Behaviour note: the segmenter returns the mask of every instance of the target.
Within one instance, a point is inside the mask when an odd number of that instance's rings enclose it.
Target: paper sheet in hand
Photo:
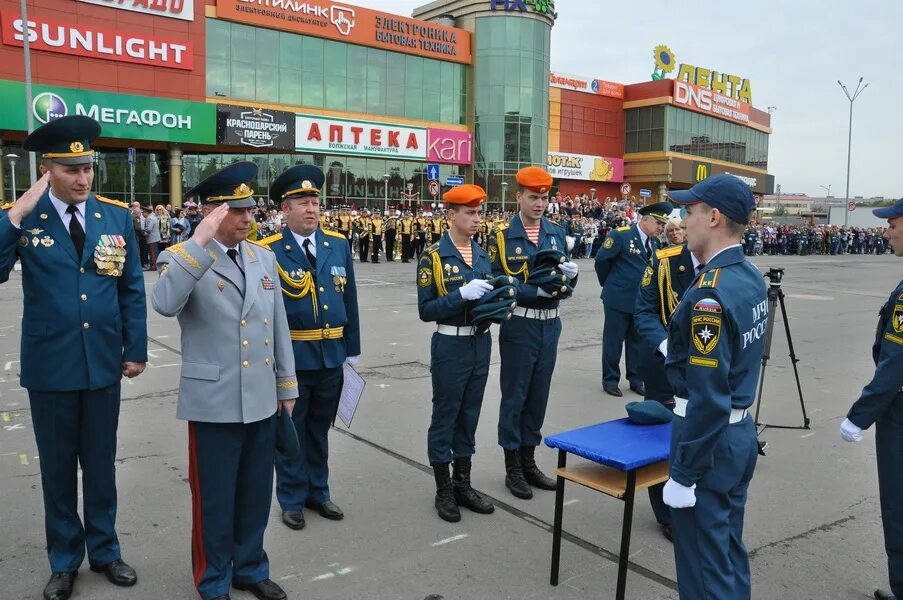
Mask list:
[[[344,382],[338,407],[337,415],[344,425],[349,428],[363,393],[366,383],[364,379],[349,364],[343,364],[343,370]]]

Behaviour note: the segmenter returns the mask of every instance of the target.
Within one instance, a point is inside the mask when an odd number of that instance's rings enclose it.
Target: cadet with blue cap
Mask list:
[[[876,424],[876,442],[880,501],[891,592],[880,590],[875,591],[875,600],[890,600],[903,599],[903,479],[899,476],[903,470],[903,280],[896,287],[880,311],[872,353],[876,368],[872,378],[850,410],[840,429],[841,436],[848,442],[860,442],[863,438],[861,431]],[[891,206],[873,210],[875,216],[889,221],[885,235],[897,257],[903,257],[903,198]]]
[[[258,166],[252,162],[239,162],[219,170],[185,194],[199,199],[205,216],[189,241],[167,248],[158,258],[160,276],[151,293],[155,310],[165,316],[177,316],[181,330],[182,362],[177,418],[189,421],[189,478],[193,499],[192,522],[192,558],[194,583],[202,600],[226,600],[231,587],[246,590],[263,600],[283,600],[286,593],[269,578],[269,560],[262,544],[270,512],[277,433],[276,413],[285,409],[291,413],[298,390],[286,313],[279,291],[276,257],[271,251],[246,240],[255,202],[248,181],[256,179]]]
[[[624,394],[619,390],[621,350],[626,348],[626,376],[631,390],[640,395],[645,395],[644,383],[640,369],[642,343],[635,328],[634,317],[638,292],[644,273],[652,263],[654,254],[661,246],[659,238],[672,210],[672,206],[665,201],[640,208],[641,219],[636,225],[621,227],[609,233],[595,257],[595,270],[602,289],[601,296],[604,312],[602,351],[602,385],[604,392],[620,398]]]
[[[487,327],[477,327],[472,313],[477,301],[494,289],[488,280],[492,271],[488,255],[473,239],[482,218],[481,204],[487,198],[484,190],[477,185],[466,184],[452,189],[442,196],[448,207],[449,230],[441,235],[439,241],[428,246],[420,258],[417,271],[418,307],[421,321],[438,323],[431,343],[432,413],[427,442],[429,460],[433,469],[436,487],[435,506],[440,518],[449,522],[461,521],[459,505],[481,514],[493,513],[495,507],[472,487],[470,475],[475,445],[475,435],[488,376],[492,342]],[[453,474],[450,479],[449,465],[453,462]]]
[[[138,247],[128,205],[93,194],[93,141],[101,134],[100,124],[86,116],[69,116],[48,122],[26,137],[24,149],[41,153],[41,177],[0,219],[0,282],[7,282],[17,259],[22,265],[23,308],[21,350],[21,386],[27,390],[39,456],[45,515],[46,546],[52,574],[43,594],[46,600],[64,600],[71,596],[78,571],[87,553],[91,569],[103,573],[117,586],[132,586],[138,581],[135,571],[123,561],[115,526],[117,507],[115,463],[122,377],[135,377],[144,370],[147,359],[146,301]],[[78,466],[81,470],[84,525],[79,517]]]
[[[686,224],[688,248],[705,265],[681,301],[671,319],[667,344],[666,372],[676,396],[670,455],[670,477],[663,490],[664,501],[671,507],[679,593],[682,600],[751,598],[751,587],[748,554],[742,540],[744,514],[748,488],[756,464],[758,448],[755,425],[747,410],[755,400],[764,342],[760,332],[767,322],[768,304],[763,276],[746,260],[740,243],[755,202],[748,185],[730,174],[712,176],[688,190],[670,192],[671,199],[687,206]]]
[[[311,165],[297,165],[286,170],[270,185],[270,199],[281,208],[285,216],[285,229],[259,242],[276,253],[280,285],[289,323],[299,387],[299,397],[292,415],[301,445],[300,457],[292,458],[279,455],[276,460],[277,498],[282,509],[282,522],[296,531],[305,527],[304,506],[317,510],[326,519],[341,520],[344,512],[332,501],[328,483],[328,433],[335,418],[343,384],[343,364],[357,365],[361,352],[358,303],[351,249],[345,234],[320,227],[320,194],[325,178],[321,169]]]

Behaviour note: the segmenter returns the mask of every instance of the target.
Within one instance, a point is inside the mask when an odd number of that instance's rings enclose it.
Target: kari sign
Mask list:
[[[472,163],[473,149],[473,141],[471,132],[431,128],[428,130],[427,145],[427,160],[431,162],[467,165]]]
[[[550,86],[558,88],[571,90],[590,94],[606,96],[616,98],[624,98],[624,87],[622,84],[596,79],[550,72]]]
[[[427,130],[422,128],[353,120],[333,119],[317,116],[299,114],[295,116],[295,149],[300,151],[406,159],[425,160],[427,153]]]
[[[624,159],[577,154],[550,152],[548,156],[548,172],[555,178],[604,182],[622,182],[624,178]]]
[[[217,17],[224,19],[266,28],[277,29],[350,43],[467,64],[471,63],[471,34],[465,30],[326,0],[216,0]]]
[[[730,97],[715,92],[710,89],[702,87],[679,80],[674,80],[673,104],[691,110],[723,119],[743,124],[748,124],[750,120],[750,105]]]
[[[190,21],[194,21],[194,0],[76,0],[80,2],[136,12],[151,15],[178,19]]]
[[[26,27],[19,15],[4,11],[0,16],[3,44],[21,47],[27,30],[31,50],[45,51],[92,58],[178,69],[191,70],[193,66],[192,43],[136,33],[132,33],[84,24],[69,23],[41,18],[30,18]]]

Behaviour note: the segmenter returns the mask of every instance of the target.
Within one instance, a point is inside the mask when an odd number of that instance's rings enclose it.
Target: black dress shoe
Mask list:
[[[58,572],[52,573],[51,577],[44,589],[43,594],[44,600],[68,600],[73,593],[74,583],[78,573],[77,572]]]
[[[635,385],[630,385],[630,390],[641,396],[645,396],[645,388],[643,384],[637,384]]]
[[[623,394],[618,387],[603,387],[603,391],[608,394],[617,397],[622,397]]]
[[[874,592],[874,596],[875,600],[896,600],[896,596],[890,593],[880,589],[879,589]]]
[[[307,507],[318,511],[319,514],[325,518],[332,520],[341,520],[345,517],[343,511],[334,503],[330,500],[326,500],[326,501],[319,503],[310,502],[305,504]]]
[[[91,570],[100,573],[104,573],[109,581],[117,586],[126,587],[134,586],[137,582],[137,575],[135,570],[123,561],[118,559],[102,565],[91,565]]]
[[[233,582],[233,587],[239,590],[252,592],[251,593],[260,600],[285,600],[287,597],[281,587],[269,579],[258,582],[249,584],[244,584]]]
[[[305,529],[304,528],[306,524],[302,510],[283,510],[282,515],[282,520],[285,525],[292,529],[297,530]]]
[[[661,524],[659,526],[663,535],[668,541],[673,543],[673,530],[671,525]]]

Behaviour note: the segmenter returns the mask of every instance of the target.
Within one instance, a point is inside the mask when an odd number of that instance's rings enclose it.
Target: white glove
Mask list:
[[[841,437],[848,442],[859,442],[863,440],[863,437],[861,433],[862,429],[857,426],[848,419],[846,419],[841,423],[840,430]]]
[[[481,279],[474,279],[460,288],[460,292],[463,299],[469,301],[477,300],[493,289],[492,285],[486,281]]]
[[[658,347],[659,352],[666,358],[667,358],[668,354],[668,340],[666,339],[661,342],[661,343]]]
[[[694,507],[696,503],[696,499],[695,494],[696,484],[687,487],[669,478],[664,487],[663,494],[663,501],[670,507],[679,509],[684,508]]]
[[[537,287],[537,295],[538,297],[547,298],[552,298],[553,296],[549,293],[545,291],[542,287]]]
[[[347,356],[344,362],[348,365],[352,367],[356,366],[359,363],[360,359],[360,355],[355,355],[357,356]]]
[[[579,266],[575,263],[569,261],[558,265],[559,270],[569,278],[567,279],[574,279],[577,275],[579,270]]]

